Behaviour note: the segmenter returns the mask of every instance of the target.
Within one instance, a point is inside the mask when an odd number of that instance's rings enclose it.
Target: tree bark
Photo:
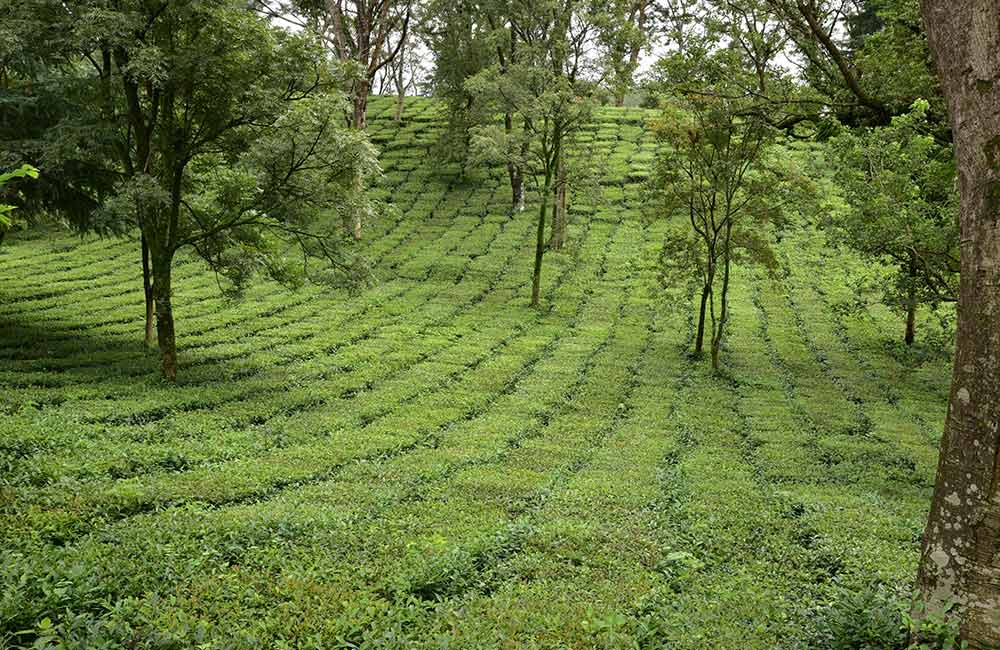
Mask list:
[[[912,346],[915,341],[916,309],[916,300],[912,297],[913,289],[910,289],[911,297],[908,298],[907,307],[907,313],[906,326],[904,338],[904,343],[908,346]]]
[[[535,260],[532,281],[532,293],[530,305],[535,306],[539,305],[540,289],[540,283],[542,264],[545,246],[545,241],[544,236],[548,202],[548,196],[551,190],[551,171],[546,172],[542,196],[540,203],[538,220],[536,242]]]
[[[919,593],[929,612],[943,612],[953,603],[960,618],[962,636],[974,650],[1000,645],[1000,378],[1000,146],[1000,5],[994,0],[922,0],[922,10],[953,125],[961,199],[961,282],[953,379],[932,504],[924,536],[918,579]]]
[[[564,162],[560,159],[557,164],[555,191],[553,201],[553,215],[551,233],[549,243],[550,247],[557,250],[562,248],[565,242],[565,236],[567,225],[567,174]]]
[[[177,364],[176,343],[172,305],[171,268],[172,263],[171,254],[153,255],[153,282],[152,291],[155,303],[157,327],[157,338],[161,356],[161,364],[163,377],[170,382],[176,381],[177,371]]]
[[[367,125],[366,117],[368,96],[370,84],[367,80],[358,80],[356,85],[352,103],[353,109],[351,126],[355,129],[365,130]],[[357,241],[361,240],[363,224],[361,212],[356,212],[350,215],[346,213],[343,218],[345,230]],[[355,190],[359,192],[363,191],[363,184],[364,180],[360,174],[355,179]]]
[[[700,356],[703,352],[703,348],[707,307],[708,301],[711,291],[711,286],[712,280],[710,275],[702,289],[699,313],[697,332],[696,336],[694,354]]]
[[[721,289],[720,306],[720,316],[713,332],[711,352],[713,370],[718,371],[720,366],[720,354],[722,342],[728,317],[728,293],[730,280],[731,260],[731,220],[726,225],[725,237],[724,268],[723,284]]]
[[[524,210],[524,188],[523,173],[519,164],[515,160],[510,160],[507,164],[508,173],[512,192],[512,211],[516,213]],[[513,117],[512,113],[508,111],[504,116],[505,132],[509,138],[513,132]]]
[[[918,303],[915,283],[916,279],[917,263],[915,256],[911,253],[907,271],[909,280],[909,284],[907,289],[906,312],[907,315],[904,341],[907,346],[912,346],[915,341],[915,335],[916,315]]]
[[[154,322],[155,312],[153,294],[151,279],[151,273],[149,255],[149,249],[145,234],[141,234],[141,251],[143,278],[143,284],[145,304],[145,331],[144,344],[147,349],[152,348],[154,344]]]
[[[356,129],[365,130],[367,123],[366,116],[368,96],[370,85],[367,80],[358,80],[356,85],[352,103],[353,109],[351,126]]]

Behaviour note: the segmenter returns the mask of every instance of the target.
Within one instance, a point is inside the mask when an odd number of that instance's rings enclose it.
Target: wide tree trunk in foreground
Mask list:
[[[961,287],[958,305],[957,345],[949,407],[941,447],[935,491],[924,538],[918,579],[920,595],[931,611],[940,611],[953,603],[961,622],[962,635],[973,649],[994,648],[1000,644],[1000,4],[995,0],[922,0],[922,10],[948,105],[954,134],[961,198]]]

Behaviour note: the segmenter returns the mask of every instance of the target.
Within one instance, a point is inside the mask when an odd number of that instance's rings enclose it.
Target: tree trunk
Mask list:
[[[405,90],[401,89],[398,92],[397,96],[396,111],[395,109],[394,121],[401,122],[403,113],[405,100]]]
[[[712,278],[708,278],[703,288],[701,297],[694,354],[700,356],[703,352],[703,348],[707,307],[708,299],[710,295]]]
[[[510,177],[512,192],[512,209],[514,213],[523,212],[525,208],[525,195],[523,173],[519,165],[511,164],[510,171]]]
[[[353,100],[352,129],[365,130],[367,125],[366,117],[368,94],[371,83],[366,80],[357,81]],[[344,214],[343,223],[346,231],[352,236],[355,241],[359,241],[362,236],[362,215],[359,211],[352,214]],[[363,184],[364,180],[360,174],[355,179],[355,190],[359,192],[363,191]]]
[[[567,225],[567,171],[561,158],[557,164],[556,182],[553,203],[553,218],[549,246],[554,249],[561,249],[565,242],[565,236]]]
[[[731,259],[731,250],[730,246],[731,236],[731,222],[727,222],[725,235],[724,274],[720,300],[720,317],[714,329],[713,334],[711,353],[713,370],[718,371],[720,367],[720,352],[728,316],[728,292],[730,279]]]
[[[144,233],[141,236],[141,251],[143,278],[143,283],[145,306],[145,331],[144,344],[147,349],[152,348],[154,344],[154,321],[155,313],[152,286],[148,244]]]
[[[538,221],[536,243],[535,259],[532,282],[532,293],[530,305],[535,306],[539,305],[540,284],[541,272],[545,243],[544,236],[548,202],[547,198],[551,189],[551,172],[546,172],[542,196],[540,203]]]
[[[366,119],[366,115],[369,87],[369,83],[364,80],[357,82],[352,104],[353,104],[353,111],[351,124],[354,129],[365,130],[367,124]]]
[[[922,9],[953,126],[961,199],[961,230],[962,252],[956,352],[948,413],[941,445],[935,490],[925,531],[918,580],[919,593],[929,612],[941,612],[954,603],[961,623],[962,636],[974,650],[1000,645],[1000,408],[1000,260],[1000,5],[994,0],[923,0]]]
[[[915,336],[916,314],[918,305],[916,284],[917,266],[917,260],[915,254],[911,253],[907,269],[908,284],[906,302],[906,327],[904,341],[907,346],[912,346],[915,340]]]
[[[176,381],[177,369],[176,343],[172,307],[172,298],[171,275],[172,255],[164,254],[160,260],[155,253],[153,259],[153,282],[152,291],[155,303],[157,326],[157,337],[161,356],[163,377],[170,382]]]
[[[402,118],[405,99],[406,85],[405,81],[406,59],[406,40],[404,36],[395,57],[395,71],[394,78],[397,94],[397,98],[394,121],[400,122]]]
[[[904,341],[907,346],[912,346],[915,341],[916,307],[916,301],[912,295],[914,291],[911,289],[907,304],[907,317]]]
[[[524,210],[524,189],[523,174],[520,165],[511,159],[507,164],[508,173],[512,192],[512,211],[516,213]],[[509,138],[513,132],[513,116],[511,112],[507,112],[504,116],[505,132]]]

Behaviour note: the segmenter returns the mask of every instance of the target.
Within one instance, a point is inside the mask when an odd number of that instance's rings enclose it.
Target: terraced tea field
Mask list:
[[[504,170],[461,178],[433,154],[439,124],[434,104],[414,99],[402,124],[391,121],[392,102],[373,102],[372,135],[383,151],[384,194],[399,210],[369,228],[362,245],[381,281],[359,295],[310,287],[294,293],[261,283],[242,304],[228,304],[201,263],[182,258],[174,274],[181,377],[176,387],[160,382],[157,357],[142,350],[142,294],[135,241],[20,236],[0,250],[0,646],[91,648],[795,648],[805,643],[837,590],[906,583],[913,574],[931,488],[949,375],[947,359],[907,360],[884,343],[902,330],[898,318],[879,308],[863,319],[837,308],[853,295],[845,271],[858,263],[824,247],[820,235],[807,228],[785,237],[779,247],[789,274],[773,279],[747,267],[736,270],[725,378],[690,357],[692,301],[683,288],[663,287],[659,261],[668,223],[641,216],[642,181],[654,152],[641,112],[604,108],[583,138],[600,170],[602,199],[574,202],[566,250],[546,255],[541,310],[528,308],[534,212],[510,216]]]

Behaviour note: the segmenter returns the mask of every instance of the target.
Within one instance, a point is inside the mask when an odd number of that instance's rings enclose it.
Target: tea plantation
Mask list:
[[[874,303],[863,314],[850,310],[859,261],[828,246],[822,233],[802,223],[778,244],[784,274],[738,266],[731,291],[733,313],[721,377],[688,355],[694,331],[692,297],[663,277],[661,255],[671,223],[643,209],[644,184],[656,146],[638,109],[603,108],[581,138],[598,170],[598,195],[574,199],[566,249],[545,255],[541,309],[528,308],[537,194],[512,218],[505,169],[471,171],[465,178],[436,154],[440,113],[431,101],[412,99],[402,123],[392,121],[392,101],[373,100],[370,127],[385,173],[380,193],[396,208],[368,228],[359,249],[373,262],[378,281],[358,294],[312,286],[293,292],[265,282],[235,305],[220,296],[216,278],[192,257],[178,260],[175,277],[180,370],[176,387],[159,379],[158,357],[142,347],[143,305],[136,240],[24,234],[6,240],[0,256],[0,648],[587,648],[758,649],[812,647],[848,594],[907,589],[915,573],[946,407],[950,359],[900,350],[902,319]]]

